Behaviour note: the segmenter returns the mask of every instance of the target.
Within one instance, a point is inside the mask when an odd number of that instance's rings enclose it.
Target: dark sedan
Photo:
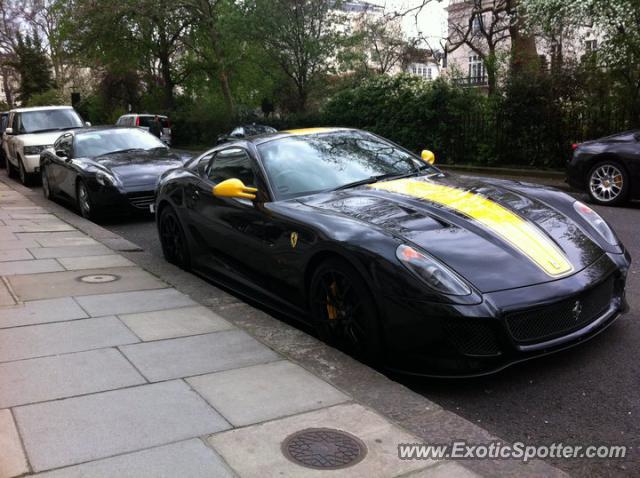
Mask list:
[[[82,215],[90,219],[96,219],[106,214],[115,215],[138,211],[150,212],[158,179],[167,170],[181,166],[192,156],[171,150],[156,137],[138,128],[104,127],[71,131],[60,136],[51,149],[47,149],[41,154],[40,167],[44,195],[48,198],[59,198],[75,204]]]
[[[567,182],[575,188],[587,192],[593,202],[603,205],[617,205],[624,204],[627,200],[640,198],[640,131],[629,131],[596,140],[574,145],[574,153],[569,165],[567,175]]]
[[[163,251],[168,261],[203,275],[252,298],[314,325],[319,336],[357,356],[410,373],[456,375],[490,373],[513,363],[576,345],[601,332],[626,310],[625,287],[630,258],[610,227],[592,209],[558,190],[517,182],[449,176],[431,165],[434,156],[426,151],[419,157],[378,136],[358,130],[317,128],[276,133],[219,146],[162,176],[157,193],[156,218]]]
[[[243,125],[235,127],[230,133],[218,136],[217,140],[217,144],[221,144],[226,142],[233,141],[263,134],[275,133],[277,130],[270,126],[257,124],[253,123],[254,124]]]

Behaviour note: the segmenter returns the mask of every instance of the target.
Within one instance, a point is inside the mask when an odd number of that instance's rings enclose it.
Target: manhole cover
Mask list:
[[[367,452],[365,444],[358,438],[348,433],[339,430],[322,428],[310,428],[295,433],[286,438],[282,444],[282,453],[291,461],[305,467],[316,469],[339,469],[352,466],[363,460]]]
[[[79,277],[78,280],[82,282],[94,284],[105,283],[116,281],[121,277],[116,275],[106,274],[100,274],[98,275],[88,275]]]

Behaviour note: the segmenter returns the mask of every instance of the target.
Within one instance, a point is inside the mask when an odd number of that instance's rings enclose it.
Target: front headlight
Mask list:
[[[430,287],[435,290],[449,295],[460,296],[471,295],[471,289],[457,274],[435,259],[407,245],[400,245],[396,251],[396,255],[400,262],[415,275],[422,280]]]
[[[25,155],[37,155],[44,151],[46,149],[50,147],[50,145],[38,145],[36,146],[25,146],[23,149]]]
[[[116,181],[115,177],[111,174],[104,172],[97,172],[96,175],[96,179],[99,184],[103,186],[115,186],[116,182]]]
[[[573,205],[575,211],[595,229],[607,243],[614,246],[619,244],[619,240],[613,231],[602,217],[591,208],[585,204],[577,200]]]

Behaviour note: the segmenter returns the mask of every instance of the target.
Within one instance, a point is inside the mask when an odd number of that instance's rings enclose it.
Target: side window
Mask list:
[[[20,120],[20,115],[19,113],[15,113],[13,117],[12,126],[14,134],[16,134],[20,133],[20,125],[21,127]]]
[[[252,165],[252,160],[246,151],[240,148],[230,148],[217,153],[213,159],[207,171],[208,178],[214,183],[218,183],[227,179],[235,178],[239,179],[247,186],[253,187],[257,184]]]
[[[70,158],[72,157],[72,139],[73,139],[72,135],[67,135],[69,136],[64,136],[58,139],[54,145],[54,149],[57,151],[59,150],[64,151],[67,157]]]

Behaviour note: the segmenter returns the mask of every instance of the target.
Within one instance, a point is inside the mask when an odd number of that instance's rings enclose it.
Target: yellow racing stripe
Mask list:
[[[342,128],[322,127],[316,127],[314,128],[305,128],[299,129],[283,130],[282,133],[288,133],[294,135],[309,135],[313,134],[331,132],[338,131]]]
[[[447,207],[472,219],[496,234],[527,257],[550,276],[556,277],[565,275],[573,271],[573,267],[564,254],[555,243],[534,225],[508,209],[482,195],[465,190],[443,185],[428,181],[420,181],[413,179],[400,179],[372,184],[371,188],[397,193],[429,201]]]

